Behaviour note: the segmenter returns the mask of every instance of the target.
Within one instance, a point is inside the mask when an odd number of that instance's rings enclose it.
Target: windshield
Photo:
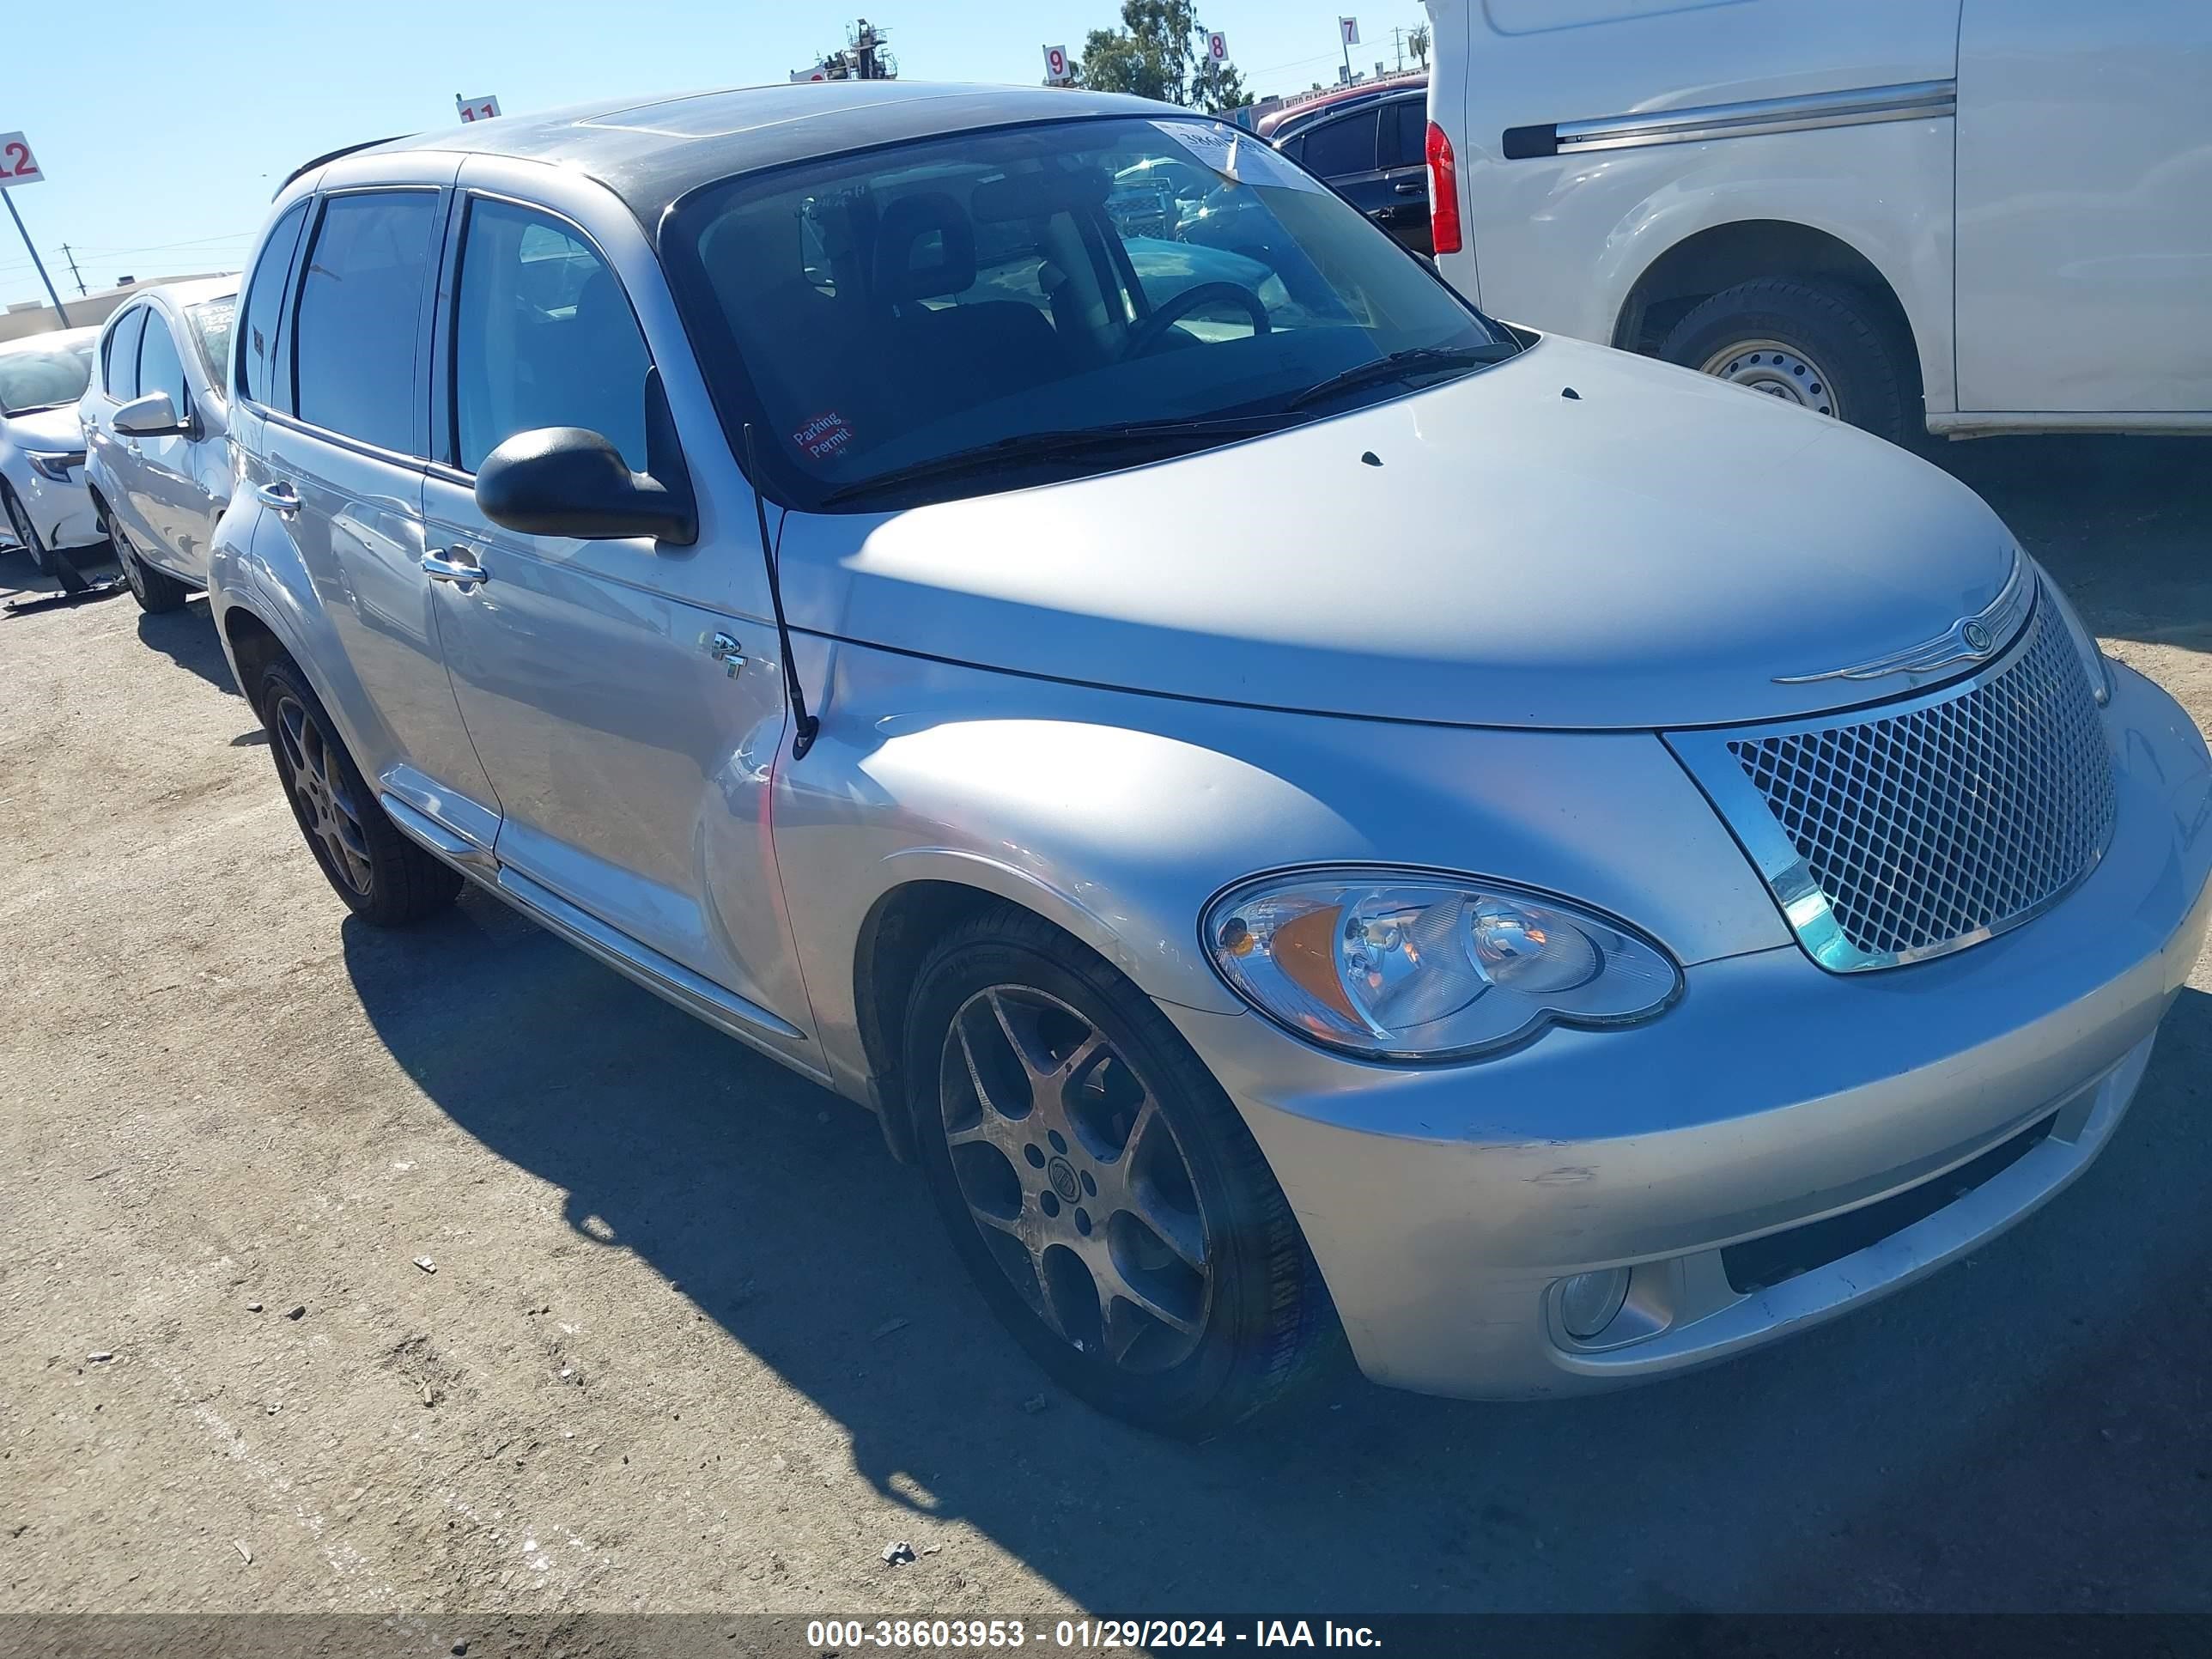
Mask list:
[[[710,186],[681,203],[663,241],[672,274],[725,417],[753,422],[776,481],[804,506],[867,493],[867,481],[1029,434],[1229,416],[1301,418],[1401,394],[1415,375],[1468,373],[1467,360],[1358,377],[1307,406],[1294,401],[1326,380],[1406,351],[1509,354],[1515,345],[1340,198],[1248,135],[1204,119],[1126,118],[978,132],[811,162]],[[1077,450],[931,487],[933,497],[1002,488],[1127,463],[1130,454]]]
[[[209,384],[220,394],[226,389],[229,348],[235,297],[227,296],[196,304],[185,308],[192,335]]]
[[[89,340],[67,344],[18,348],[0,352],[0,415],[18,416],[73,404],[82,397],[89,382],[92,367],[92,343]]]

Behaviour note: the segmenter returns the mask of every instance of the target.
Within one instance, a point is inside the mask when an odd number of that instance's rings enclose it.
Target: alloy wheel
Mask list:
[[[371,890],[373,878],[368,842],[359,811],[340,769],[336,744],[301,702],[288,694],[280,694],[273,704],[271,728],[277,753],[309,836],[323,844],[329,866],[356,892],[366,896]]]
[[[993,1256],[1033,1312],[1059,1338],[1127,1371],[1152,1374],[1175,1367],[1195,1349],[1205,1329],[1216,1279],[1212,1238],[1188,1162],[1152,1090],[1089,1018],[1036,988],[1000,984],[971,995],[954,1015],[943,1047],[938,1095],[958,1191]]]
[[[1801,350],[1777,341],[1763,339],[1736,343],[1712,355],[1703,366],[1703,372],[1825,415],[1838,416],[1840,410],[1828,375]]]

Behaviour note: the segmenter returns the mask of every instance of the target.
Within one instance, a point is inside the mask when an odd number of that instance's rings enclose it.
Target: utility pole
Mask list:
[[[1401,26],[1393,28],[1394,43],[1395,47],[1397,72],[1402,73],[1405,66],[1405,50],[1404,39],[1406,32]]]
[[[69,261],[72,278],[78,289],[81,297],[86,297],[88,292],[79,270],[71,247],[67,244],[62,244],[61,250]]]

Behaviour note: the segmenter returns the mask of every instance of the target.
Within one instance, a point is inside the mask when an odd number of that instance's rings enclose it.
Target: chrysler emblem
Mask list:
[[[1963,664],[1984,662],[2014,635],[2025,619],[2034,592],[2023,559],[2015,548],[2010,574],[1996,599],[1977,614],[1960,619],[1942,633],[1909,648],[1861,663],[1810,674],[1774,677],[1776,684],[1802,684],[1829,680],[1873,680],[1897,674],[1926,675]]]

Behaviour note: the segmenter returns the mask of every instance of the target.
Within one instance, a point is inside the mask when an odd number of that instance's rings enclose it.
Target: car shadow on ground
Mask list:
[[[195,598],[177,610],[160,614],[140,612],[136,628],[142,642],[203,679],[220,691],[235,696],[238,690],[205,602]]]
[[[1929,450],[1931,459],[1983,495],[2059,580],[2100,635],[2212,653],[2212,444],[2202,438],[2054,434],[1943,443]]]
[[[1292,1406],[1203,1446],[1130,1431],[1060,1395],[991,1320],[945,1242],[916,1172],[891,1161],[868,1116],[666,1006],[473,890],[453,912],[405,934],[344,925],[344,958],[374,1030],[437,1108],[495,1153],[560,1188],[577,1240],[628,1249],[849,1432],[854,1464],[886,1498],[970,1524],[1084,1606],[1107,1613],[1820,1608],[2081,1609],[2212,1607],[2212,1493],[2203,1434],[2212,1297],[2203,1265],[2212,1249],[2212,996],[2186,990],[2171,1015],[2136,1107],[2103,1159],[2049,1208],[1944,1274],[1792,1343],[1686,1379],[1618,1395],[1544,1404],[1477,1405],[1389,1394],[1347,1373]]]

